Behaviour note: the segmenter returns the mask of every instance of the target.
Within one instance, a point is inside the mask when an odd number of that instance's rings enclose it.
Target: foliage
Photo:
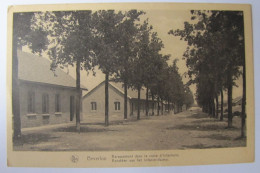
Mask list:
[[[239,69],[244,62],[244,48],[243,13],[238,11],[197,11],[191,10],[191,20],[194,20],[191,23],[185,22],[183,31],[178,29],[174,31],[172,30],[168,32],[175,36],[180,36],[180,39],[187,42],[188,46],[183,56],[186,60],[186,64],[189,70],[188,73],[192,83],[196,83],[197,87],[196,97],[198,104],[202,106],[214,102],[214,97],[218,95],[223,88],[228,88],[229,97],[228,97],[230,104],[232,101],[232,86],[235,86],[235,79],[237,79],[241,73]],[[229,111],[230,119],[232,122],[232,105],[229,104]]]
[[[48,35],[48,47],[47,52],[52,62],[51,70],[55,70],[58,66],[65,67],[69,65],[74,66],[76,61],[79,60],[81,63],[81,69],[91,70],[92,66],[91,65],[93,56],[92,45],[93,40],[92,37],[92,31],[91,24],[92,18],[91,11],[57,11],[53,12],[45,12],[35,15],[33,28],[35,29],[42,28]]]
[[[19,60],[17,54],[17,49],[22,46],[28,44],[30,45],[35,42],[35,41],[40,39],[42,43],[46,43],[46,35],[41,29],[33,31],[31,28],[31,21],[34,14],[34,13],[29,12],[25,12],[23,13],[14,13],[13,16],[13,28],[12,57],[12,65],[13,69],[12,74],[12,106],[14,126],[14,136],[13,136],[15,140],[20,138],[21,136],[21,129],[20,108],[20,98],[18,73],[19,69]]]

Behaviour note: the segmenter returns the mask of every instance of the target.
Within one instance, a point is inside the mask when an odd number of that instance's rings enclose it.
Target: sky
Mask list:
[[[173,60],[177,58],[179,59],[177,66],[179,67],[179,71],[181,75],[188,71],[187,70],[187,69],[185,60],[182,60],[182,56],[185,50],[187,45],[185,41],[181,41],[179,37],[176,37],[167,33],[172,29],[174,30],[176,29],[180,29],[184,28],[184,26],[183,22],[185,21],[189,21],[190,19],[190,15],[189,11],[170,11],[154,10],[150,11],[146,10],[146,14],[141,17],[141,20],[144,20],[148,18],[149,22],[149,24],[153,26],[153,31],[157,32],[158,33],[158,37],[163,41],[164,47],[161,52],[161,53],[166,55],[169,54],[171,55],[170,60],[169,58],[168,64],[172,64]],[[86,72],[82,72],[82,84],[86,86],[89,89],[91,89],[104,80],[105,78],[104,74],[97,69],[99,68],[95,68],[96,76],[92,76],[92,72],[90,72],[88,76]],[[185,83],[189,80],[187,79],[183,79],[184,83]],[[195,93],[195,88],[193,85],[192,89]],[[74,70],[73,74],[74,77],[75,75],[75,70]]]
[[[187,73],[188,70],[186,66],[186,61],[182,59],[183,54],[187,47],[187,43],[178,37],[168,34],[169,30],[183,29],[185,21],[191,22],[190,17],[190,11],[186,10],[146,10],[144,15],[141,17],[141,21],[148,18],[149,24],[153,26],[153,31],[158,32],[158,37],[163,41],[164,47],[161,52],[161,53],[165,55],[170,54],[171,56],[168,62],[169,66],[173,61],[174,59],[178,58],[177,66],[178,66],[180,74],[183,78],[184,85],[189,79],[182,74]],[[81,82],[88,90],[92,89],[105,79],[105,75],[96,67],[94,71],[95,71],[96,75],[94,77],[92,72],[81,71]],[[236,82],[240,87],[234,87],[233,92],[234,98],[242,95],[242,77]],[[76,78],[76,72],[75,67],[70,67],[64,71],[69,70],[69,74],[75,78]],[[191,84],[190,88],[194,95],[196,92],[196,86]],[[30,51],[25,48],[24,51]]]

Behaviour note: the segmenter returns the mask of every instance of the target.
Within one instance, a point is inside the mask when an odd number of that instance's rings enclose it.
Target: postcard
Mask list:
[[[253,55],[251,5],[245,4],[147,3],[87,3],[81,4],[32,5],[10,6],[8,10],[7,73],[7,163],[8,167],[137,167],[224,164],[254,162],[255,152],[254,136],[255,132]]]

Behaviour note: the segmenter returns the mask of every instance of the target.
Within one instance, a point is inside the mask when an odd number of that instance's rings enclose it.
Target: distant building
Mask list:
[[[83,109],[83,119],[85,119],[84,116],[92,115],[99,116],[104,116],[105,112],[105,81],[103,81],[84,96],[83,97],[83,105],[82,103]],[[108,89],[109,91],[109,115],[116,115],[124,117],[124,91],[123,84],[121,83],[111,82],[110,80]],[[127,109],[128,116],[137,115],[138,98],[138,94],[137,90],[128,89],[127,94],[128,101],[127,104]],[[146,90],[141,90],[140,97],[141,98],[140,103],[140,114],[141,116],[145,115],[146,111]],[[154,113],[156,116],[157,110],[157,105],[156,101],[153,102],[149,96],[149,115],[153,114],[152,113],[152,107],[154,107]]]
[[[242,96],[238,96],[240,97],[236,97],[236,98],[232,100],[232,106],[242,105]]]
[[[54,74],[54,72],[50,70],[50,62],[48,59],[18,50],[19,72],[20,104],[21,128],[29,127],[40,126],[48,124],[52,124],[65,123],[75,120],[75,112],[76,84],[75,79],[57,67]],[[82,85],[81,88],[86,89]]]

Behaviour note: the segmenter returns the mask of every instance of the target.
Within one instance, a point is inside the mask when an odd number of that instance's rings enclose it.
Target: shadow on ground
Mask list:
[[[44,142],[48,142],[50,140],[59,138],[60,137],[56,137],[49,135],[51,134],[37,133],[34,133],[30,134],[26,134],[21,136],[21,139],[20,139],[16,141],[14,141],[14,146],[17,146],[27,144],[34,144],[32,145]]]
[[[213,123],[211,122],[216,123],[222,123],[227,121],[221,121],[218,119],[212,118],[210,119],[206,118],[208,119],[204,119],[192,121],[192,123],[198,124],[201,123]]]
[[[223,125],[215,124],[195,124],[191,125],[181,125],[165,128],[168,130],[173,130],[177,129],[178,130],[189,130],[206,131],[211,131],[224,130],[222,129],[229,130],[236,130],[238,129],[234,127],[232,128],[227,129],[226,127],[223,127]]]
[[[103,122],[96,122],[94,123],[81,123],[81,125],[100,125],[103,126],[101,125],[105,126],[105,123]],[[114,122],[109,122],[109,125],[125,125],[125,122],[121,121],[112,121]]]
[[[192,119],[196,118],[194,119],[208,118],[208,115],[203,113],[197,113],[193,114],[190,116],[185,117],[187,118],[194,118]]]
[[[218,140],[232,140],[234,139],[228,136],[226,136],[219,134],[211,134],[213,135],[199,136],[197,137],[200,138],[206,138]]]
[[[201,144],[196,144],[194,145],[184,145],[182,146],[184,150],[185,149],[187,148],[192,149],[200,149],[215,148],[223,148],[226,146],[217,145],[213,145],[209,146]]]
[[[113,130],[106,128],[95,128],[85,127],[81,127],[80,129],[80,133],[84,133],[95,132],[105,132],[112,131],[116,131],[118,130]],[[52,131],[59,132],[71,132],[76,133],[78,132],[76,128],[76,126],[73,126],[69,127],[64,127],[58,128]]]
[[[141,117],[141,119],[139,120],[136,119],[138,118],[134,117],[130,117],[126,120],[113,120],[109,122],[109,126],[118,125],[130,125],[127,123],[139,121],[142,120],[150,120],[150,116],[144,116],[146,117]],[[82,125],[98,125],[105,126],[105,124],[103,120],[104,119],[100,120],[100,122],[84,122],[80,124]]]

